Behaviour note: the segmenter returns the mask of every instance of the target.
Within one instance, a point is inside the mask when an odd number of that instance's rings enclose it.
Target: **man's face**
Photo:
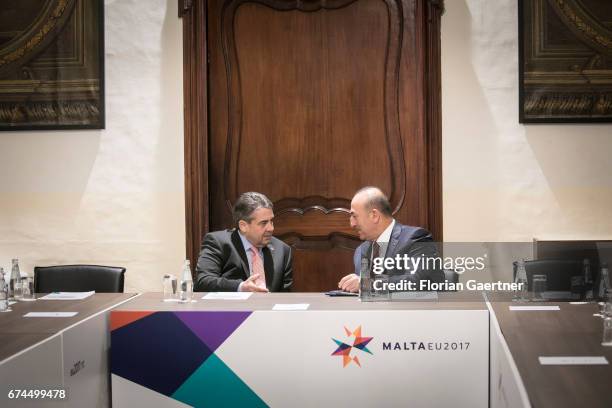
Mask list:
[[[360,195],[356,195],[351,202],[350,221],[351,227],[357,231],[360,239],[363,240],[375,240],[377,237],[376,233],[377,225],[376,211],[368,211],[365,204],[366,198]]]
[[[253,245],[259,248],[263,247],[269,244],[274,230],[273,221],[274,215],[272,209],[266,208],[257,208],[251,215],[252,219],[249,223],[243,220],[239,221],[239,227],[240,231],[249,241]]]

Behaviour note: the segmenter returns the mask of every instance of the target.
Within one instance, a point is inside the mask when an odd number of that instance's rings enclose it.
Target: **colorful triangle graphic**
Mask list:
[[[334,355],[346,355],[348,356],[351,350],[351,346],[338,340],[332,338],[332,339],[338,346],[338,348],[331,354]]]
[[[201,365],[212,353],[202,341],[172,312],[157,312],[115,330],[111,334],[111,372],[131,381],[168,396],[172,395]]]
[[[150,315],[155,312],[149,311],[111,311],[110,322],[110,330],[113,331],[143,318]]]
[[[174,314],[213,352],[249,317],[252,312],[241,312],[213,311],[209,312],[195,311],[193,312],[175,312]]]
[[[217,356],[213,354],[173,393],[172,398],[195,407],[265,407],[269,406]]]

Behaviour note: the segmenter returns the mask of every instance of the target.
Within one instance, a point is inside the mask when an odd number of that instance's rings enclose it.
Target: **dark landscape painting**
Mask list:
[[[0,5],[0,130],[104,128],[103,7],[103,0],[1,0]]]
[[[552,122],[612,122],[612,0],[519,0],[519,70],[520,122],[525,123]]]

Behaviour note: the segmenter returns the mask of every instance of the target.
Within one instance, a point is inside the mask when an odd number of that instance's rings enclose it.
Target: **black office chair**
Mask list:
[[[112,293],[122,293],[124,288],[124,274],[127,269],[120,267],[101,266],[93,265],[58,265],[60,266],[34,267],[35,283],[35,292],[40,293],[46,293],[63,291],[66,292],[83,292],[90,291]]]
[[[546,275],[547,279],[547,291],[556,291],[567,292],[571,291],[571,278],[574,276],[582,276],[583,272],[583,265],[582,261],[574,260],[534,260],[530,261],[525,261],[525,268],[527,276],[528,290],[532,291],[532,279],[533,275]],[[514,277],[516,274],[517,262],[513,262],[514,272]]]

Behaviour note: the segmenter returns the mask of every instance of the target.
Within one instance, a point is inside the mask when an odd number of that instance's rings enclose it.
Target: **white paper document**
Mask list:
[[[202,297],[203,300],[246,300],[253,294],[250,292],[211,292]]]
[[[272,309],[272,310],[281,311],[291,311],[302,310],[306,310],[309,308],[309,304],[275,304]]]
[[[420,291],[418,292],[395,292],[391,293],[392,300],[438,300],[438,293],[430,291]]]
[[[553,357],[539,357],[539,361],[541,365],[605,365],[609,364],[609,363],[605,356],[557,356]]]
[[[96,293],[94,291],[87,292],[54,292],[40,298],[42,300],[81,300],[89,297]]]
[[[30,312],[26,314],[22,317],[71,317],[75,316],[79,313],[77,312]]]
[[[559,306],[555,305],[556,306],[545,306],[539,305],[541,306],[509,306],[509,310],[514,311],[558,311],[560,310]]]

